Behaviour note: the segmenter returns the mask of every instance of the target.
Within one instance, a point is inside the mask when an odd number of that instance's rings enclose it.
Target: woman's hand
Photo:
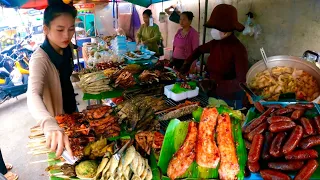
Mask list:
[[[49,149],[53,152],[56,152],[56,156],[59,157],[60,157],[64,150],[65,148],[69,154],[71,158],[73,158],[73,154],[71,148],[68,137],[64,132],[56,130],[57,131],[49,131],[46,135],[46,144]]]

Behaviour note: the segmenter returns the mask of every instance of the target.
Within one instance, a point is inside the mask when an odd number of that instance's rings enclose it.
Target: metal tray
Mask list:
[[[298,57],[281,55],[280,56],[276,56],[268,57],[268,64],[270,67],[283,66],[294,68],[305,71],[306,72],[313,76],[317,81],[320,87],[320,69],[314,64],[303,59]],[[263,60],[260,60],[260,61],[256,63],[251,67],[247,73],[246,78],[247,83],[248,83],[254,78],[257,73],[265,70],[266,68],[265,64],[264,64]],[[314,102],[318,103],[320,100],[320,96],[313,101]]]

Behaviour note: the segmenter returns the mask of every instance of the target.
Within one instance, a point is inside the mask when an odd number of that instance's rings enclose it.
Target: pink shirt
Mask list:
[[[174,38],[173,46],[174,48],[173,54],[173,58],[180,59],[187,59],[192,53],[199,45],[199,35],[197,31],[192,27],[191,27],[188,33],[185,37],[183,37],[182,32],[183,28],[179,29]]]

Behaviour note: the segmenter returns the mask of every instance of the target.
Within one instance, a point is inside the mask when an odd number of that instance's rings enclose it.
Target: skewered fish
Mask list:
[[[177,118],[190,114],[192,114],[192,112],[198,109],[199,105],[199,103],[187,101],[183,104],[181,104],[175,107],[165,110],[161,112],[157,112],[157,114],[163,113],[167,113],[158,118],[159,121],[163,121],[170,120],[176,118]],[[168,112],[169,111],[171,112]]]

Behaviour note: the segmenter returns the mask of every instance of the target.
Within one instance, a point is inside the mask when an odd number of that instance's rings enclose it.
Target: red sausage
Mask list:
[[[268,167],[273,169],[287,171],[296,171],[300,169],[301,169],[304,164],[304,162],[302,161],[288,161],[284,162],[270,162],[268,163]]]
[[[269,117],[267,120],[269,124],[272,124],[273,123],[287,121],[285,122],[292,121],[292,119],[288,117],[284,116],[271,116],[273,117]]]
[[[281,149],[281,145],[282,145],[285,138],[286,134],[285,132],[281,132],[276,135],[276,136],[273,140],[271,144],[271,146],[269,151],[271,155],[275,157],[279,157],[283,155]]]
[[[253,140],[254,135],[258,134],[262,134],[268,127],[268,126],[267,122],[265,122],[261,124],[248,134],[248,140],[251,141]]]
[[[318,152],[316,150],[312,149],[309,149],[305,150],[297,150],[289,153],[285,155],[285,159],[288,160],[306,160],[311,159],[318,158]]]
[[[303,127],[306,134],[311,135],[313,134],[314,130],[311,123],[309,119],[303,117],[303,118],[300,119],[300,121]]]
[[[248,162],[248,170],[249,168],[250,172],[254,172],[252,173],[257,172],[261,169],[260,168],[259,162],[255,162],[253,163]]]
[[[244,142],[246,146],[246,149],[250,149],[251,147],[251,142],[245,139]]]
[[[304,110],[307,108],[303,106],[300,104],[292,104],[285,107],[288,108],[296,110]]]
[[[290,113],[294,111],[294,109],[288,108],[280,108],[282,109],[278,109],[278,110],[274,112],[274,115],[284,115]]]
[[[245,129],[244,132],[247,133],[251,132],[253,130],[266,120],[267,117],[265,116],[261,116],[253,120],[252,121]]]
[[[319,164],[318,164],[317,160],[311,159],[313,160],[309,160],[307,163],[299,172],[295,177],[294,180],[308,180],[316,170]]]
[[[319,145],[320,145],[320,135],[316,135],[314,136],[310,136],[306,138],[301,140],[299,144],[299,148],[300,147],[303,149],[308,149],[314,146]]]
[[[302,106],[308,109],[313,109],[314,107],[314,103],[309,103],[305,104],[296,104]]]
[[[285,122],[280,122],[272,123],[269,127],[269,129],[270,131],[275,133],[276,132],[280,132],[289,130],[295,127],[297,125],[292,121],[287,122],[283,121]]]
[[[271,113],[275,112],[276,108],[271,107],[267,109],[261,116],[266,116],[267,117],[271,115]]]
[[[305,111],[304,109],[300,110],[296,110],[292,113],[291,118],[294,120],[299,120],[297,119],[301,118]]]
[[[283,148],[282,152],[285,154],[292,152],[299,144],[299,143],[302,138],[303,134],[303,130],[302,126],[298,125],[297,125],[291,133],[289,138],[284,145]]]
[[[263,179],[266,180],[290,180],[291,178],[287,175],[283,173],[280,171],[268,169],[263,169],[265,170],[260,170],[260,174]]]
[[[320,134],[320,116],[318,116],[314,118],[315,129],[316,129],[318,134]]]
[[[264,136],[264,140],[265,138],[262,151],[262,158],[265,160],[267,160],[271,158],[271,156],[269,152],[270,147],[273,139],[273,133],[269,132],[266,132]]]
[[[272,108],[279,109],[284,107],[279,104],[272,104],[270,105],[266,105],[267,108]]]
[[[258,134],[254,136],[252,143],[251,148],[248,155],[248,161],[252,163],[254,162],[258,162],[260,155],[263,143],[263,139],[264,139],[263,135],[259,134]]]

